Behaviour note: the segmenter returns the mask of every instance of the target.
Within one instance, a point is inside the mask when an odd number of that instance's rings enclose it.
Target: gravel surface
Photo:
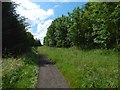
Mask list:
[[[69,86],[66,82],[64,78],[57,68],[54,63],[53,63],[47,58],[43,55],[44,54],[39,53],[40,59],[39,67],[39,71],[38,82],[36,88],[69,88]]]

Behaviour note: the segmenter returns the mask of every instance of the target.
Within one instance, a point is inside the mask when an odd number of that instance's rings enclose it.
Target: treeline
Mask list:
[[[2,57],[4,57],[8,55],[8,54],[11,55],[16,55],[21,54],[27,51],[30,47],[34,46],[38,46],[41,45],[41,44],[39,40],[33,38],[33,35],[29,32],[27,32],[28,28],[29,28],[29,24],[24,21],[27,20],[23,17],[20,17],[20,15],[16,13],[15,8],[18,6],[15,3],[11,2],[2,2]]]
[[[76,46],[82,48],[89,48],[87,49],[94,48],[107,48],[105,49],[120,47],[120,2],[93,2],[88,2],[83,8],[77,7],[74,9],[72,13],[68,13],[68,15],[67,16],[61,15],[63,16],[56,19],[55,19],[49,27],[45,38],[44,39],[44,45],[55,47],[67,47]]]

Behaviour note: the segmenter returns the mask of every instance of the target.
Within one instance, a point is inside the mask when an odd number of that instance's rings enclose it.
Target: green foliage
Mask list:
[[[19,56],[18,58],[6,58],[2,60],[2,87],[3,89],[10,88],[35,88],[36,82],[37,84],[38,70],[38,61],[37,63],[38,58],[35,52],[36,51],[28,51],[30,52],[26,53],[26,55]]]
[[[23,17],[21,17],[16,13],[15,9],[17,6],[15,3],[11,2],[2,2],[2,59],[2,87],[3,89],[10,88],[35,88],[35,86],[37,81],[38,69],[38,65],[37,67],[38,61],[37,63],[38,58],[35,52],[36,51],[32,49],[32,51],[31,52],[31,47],[36,46],[41,46],[41,44],[39,40],[33,38],[33,35],[29,32],[28,31],[27,32],[29,24],[24,21],[27,20]]]
[[[68,23],[66,22],[69,22],[69,17],[63,16],[63,14],[61,18],[59,18],[55,19],[52,23],[50,27],[48,28],[48,32],[46,38],[45,36],[44,44],[49,46],[56,47],[66,47],[70,44],[69,43],[67,36],[68,30],[67,32]],[[59,26],[60,25],[62,26]]]
[[[42,46],[41,42],[39,41],[41,40],[35,39],[34,44],[34,46]]]
[[[32,34],[29,32],[27,32],[28,28],[29,28],[28,25],[29,27],[28,22],[27,24],[25,20],[27,20],[23,17],[19,17],[21,16],[17,14],[15,10],[15,9],[17,6],[15,3],[11,2],[2,2],[2,57],[8,56],[8,54],[16,56],[16,55],[21,54],[27,51],[29,48],[30,47],[38,45],[40,45],[40,42],[39,41],[34,39]]]
[[[43,46],[45,47],[40,47],[39,50],[44,54],[51,60],[56,63],[56,65],[60,71],[64,76],[68,83],[70,84],[71,88],[118,88],[118,79],[119,75],[118,68],[118,54],[112,50],[99,49],[89,50],[82,50],[74,47],[70,48],[57,48],[47,47]]]
[[[60,47],[64,47],[75,46],[82,48],[107,48],[107,49],[111,48],[115,48],[120,42],[120,26],[119,28],[120,22],[120,2],[98,2],[100,3],[94,2],[89,2],[82,8],[76,7],[73,11],[72,13],[68,13],[68,16],[63,16],[58,18],[54,20],[48,29],[48,31],[46,37],[44,41],[44,44],[48,46]]]

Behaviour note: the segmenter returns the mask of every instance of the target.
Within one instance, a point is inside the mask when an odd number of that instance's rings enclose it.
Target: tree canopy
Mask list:
[[[73,12],[71,13],[69,13],[69,11],[67,16],[62,15],[61,17],[55,19],[49,27],[47,33],[46,37],[44,39],[44,44],[48,46],[59,47],[68,47],[75,46],[83,48],[106,48],[106,49],[110,48],[114,48],[118,46],[119,46],[120,42],[120,2],[89,2],[82,8],[78,7],[74,8]]]
[[[28,29],[29,24],[24,21],[27,20],[23,17],[20,17],[20,15],[16,13],[15,8],[18,6],[15,3],[11,2],[2,2],[2,53],[3,57],[8,54],[16,55],[17,54],[23,53],[30,47],[38,45],[42,45],[41,44],[39,40],[35,40],[33,37],[33,35],[29,32],[27,31]]]

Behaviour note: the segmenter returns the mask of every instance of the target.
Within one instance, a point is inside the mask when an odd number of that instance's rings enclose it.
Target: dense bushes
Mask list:
[[[77,46],[83,48],[113,48],[117,47],[120,42],[120,17],[119,19],[120,13],[120,2],[100,2],[98,3],[94,2],[89,2],[82,8],[76,7],[73,11],[72,13],[68,13],[68,16],[63,16],[58,18],[54,20],[48,29],[47,35],[46,36],[44,40],[44,44],[48,46],[59,47],[64,47]]]
[[[11,57],[9,58],[4,58],[2,62],[2,68],[3,66],[2,71],[2,89],[13,88],[35,88],[36,86],[38,74],[38,57],[34,49],[34,48],[30,50],[29,49],[29,53],[28,51],[25,55],[22,55],[16,58]]]

